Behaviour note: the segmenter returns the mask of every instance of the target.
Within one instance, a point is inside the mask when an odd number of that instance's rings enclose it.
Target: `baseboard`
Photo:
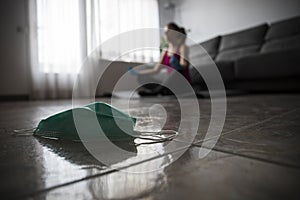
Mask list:
[[[28,101],[29,99],[29,95],[0,95],[0,101]]]

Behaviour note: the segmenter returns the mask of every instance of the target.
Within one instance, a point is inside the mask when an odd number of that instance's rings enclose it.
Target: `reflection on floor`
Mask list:
[[[1,161],[0,170],[1,175],[0,188],[2,199],[22,199],[26,198],[43,199],[192,199],[299,199],[300,195],[300,95],[293,94],[275,95],[269,95],[249,95],[239,97],[235,96],[227,99],[227,114],[222,133],[216,144],[206,157],[200,158],[201,151],[210,149],[210,139],[205,138],[209,123],[211,119],[211,107],[209,99],[199,99],[200,119],[198,130],[196,136],[188,131],[192,129],[197,117],[191,114],[190,119],[181,119],[182,112],[176,99],[166,98],[133,99],[130,103],[130,107],[126,108],[126,101],[119,99],[114,102],[116,106],[125,112],[138,117],[137,129],[141,131],[150,131],[157,130],[162,126],[166,129],[178,129],[182,121],[186,120],[186,124],[191,125],[183,128],[184,132],[183,136],[167,142],[135,145],[146,141],[140,139],[115,143],[99,142],[97,147],[100,151],[99,155],[92,156],[81,142],[61,141],[24,135],[17,135],[13,133],[14,129],[28,128],[35,127],[40,120],[58,112],[73,107],[70,100],[52,101],[14,102],[0,102],[0,157]],[[149,113],[149,108],[154,104],[164,106],[164,113],[157,109]],[[110,102],[110,99],[98,99],[98,101]],[[111,145],[118,147],[117,151],[113,150]],[[189,105],[190,101],[186,100],[185,105]]]

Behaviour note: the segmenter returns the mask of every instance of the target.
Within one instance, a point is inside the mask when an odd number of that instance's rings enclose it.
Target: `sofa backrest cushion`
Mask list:
[[[258,26],[246,29],[247,30],[240,31],[222,36],[221,41],[220,47],[219,51],[222,51],[235,48],[244,47],[242,46],[260,45],[263,43],[266,32],[268,28],[268,24],[263,24]]]
[[[265,40],[266,38],[266,40],[279,39],[279,38],[292,36],[300,34],[300,16],[294,18],[285,20],[271,24],[269,29],[267,32]]]
[[[190,55],[190,57],[197,57],[206,54],[206,51],[212,57],[214,58],[216,55],[218,51],[220,40],[220,36],[213,38],[203,42],[202,43],[193,45],[189,47]],[[199,51],[202,47],[205,51]]]
[[[251,55],[256,54],[260,49],[260,45],[254,45],[250,46],[247,46],[234,49],[224,50],[226,51],[221,51],[217,56],[215,60],[218,62],[223,62],[234,61],[240,58]]]
[[[219,36],[216,37],[211,39],[203,42],[199,44],[207,51],[207,53],[213,58],[215,58],[216,54],[217,55],[219,47],[221,37]]]
[[[265,42],[261,49],[261,52],[266,53],[266,52],[270,52],[286,50],[300,49],[300,17],[296,17],[298,18],[294,18],[275,23],[270,25],[270,27],[266,35]]]
[[[259,52],[260,49],[264,41],[264,39],[268,26],[267,24],[263,24],[255,27],[249,28],[245,30],[225,35],[221,38],[220,46],[218,55],[216,56],[215,60],[219,62],[228,61],[234,61],[242,57],[251,55]]]
[[[270,40],[265,42],[266,43],[262,46],[261,51],[262,53],[279,51],[286,50],[300,49],[300,34],[291,37],[287,37],[283,38]]]
[[[198,66],[205,65],[211,63],[212,63],[212,58],[213,60],[216,56],[218,51],[220,39],[220,36],[213,38],[204,42],[200,43],[200,45],[198,44],[193,45],[189,47],[189,59],[192,65],[193,64],[194,66]]]

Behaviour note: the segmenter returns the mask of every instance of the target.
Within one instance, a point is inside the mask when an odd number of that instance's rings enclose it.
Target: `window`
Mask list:
[[[79,0],[37,0],[37,6],[38,50],[38,57],[39,65],[45,73],[56,73],[65,72],[69,73],[75,71],[73,66],[78,66],[80,62],[80,36],[79,32],[80,28],[79,23]]]
[[[49,73],[77,73],[83,58],[88,55],[102,43],[117,35],[134,29],[147,28],[159,28],[158,11],[157,0],[37,0],[37,23],[38,45],[38,62],[42,72]],[[119,55],[122,46],[119,42],[113,49],[100,48],[102,58],[107,59],[113,59],[118,58],[122,60],[145,62],[154,61],[158,60],[159,52],[151,50],[143,50],[132,53],[126,56]],[[159,42],[159,35],[154,36]]]

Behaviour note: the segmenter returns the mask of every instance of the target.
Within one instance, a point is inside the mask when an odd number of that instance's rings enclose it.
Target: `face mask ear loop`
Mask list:
[[[147,140],[151,140],[152,142],[139,143],[135,145],[139,146],[137,145],[150,144],[159,143],[169,141],[175,138],[178,134],[178,132],[174,130],[162,130],[157,132],[149,131],[135,131],[141,135],[142,136],[134,136],[135,138],[140,139]],[[170,135],[166,137],[161,137],[161,135]],[[150,137],[157,137],[155,138],[148,138]],[[147,133],[149,134],[144,134]]]
[[[21,136],[29,136],[33,135],[33,134],[37,127],[33,127],[35,128],[22,129],[18,129],[14,130],[13,129],[14,135]]]

